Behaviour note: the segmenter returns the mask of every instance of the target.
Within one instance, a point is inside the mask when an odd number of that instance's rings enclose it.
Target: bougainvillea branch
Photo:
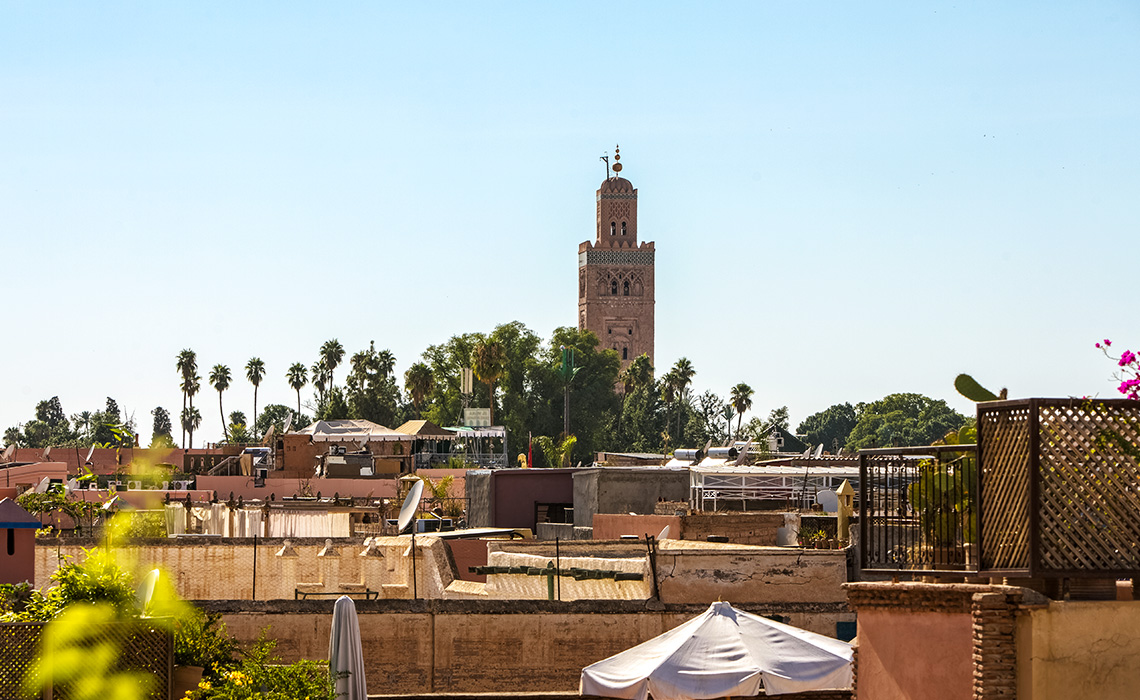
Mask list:
[[[1110,359],[1115,361],[1120,369],[1114,376],[1121,381],[1117,389],[1120,393],[1133,400],[1140,400],[1140,356],[1129,350],[1124,350],[1119,357],[1113,356],[1108,352],[1112,344],[1109,339],[1105,339],[1101,342],[1096,343],[1096,347],[1102,351]]]

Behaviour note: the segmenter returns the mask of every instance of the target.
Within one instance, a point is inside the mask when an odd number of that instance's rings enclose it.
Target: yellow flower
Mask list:
[[[211,683],[207,680],[203,680],[199,682],[198,687],[204,690],[208,690],[211,689]]]

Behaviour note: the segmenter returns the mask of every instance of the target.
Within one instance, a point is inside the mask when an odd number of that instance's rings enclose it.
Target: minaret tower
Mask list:
[[[596,192],[597,216],[595,242],[581,242],[579,249],[579,329],[593,331],[600,340],[599,347],[616,350],[625,369],[634,358],[647,353],[652,364],[654,357],[654,242],[638,242],[637,191],[629,181],[619,176],[622,169],[619,149],[615,147],[612,169],[607,155],[601,158],[606,164],[606,178]]]

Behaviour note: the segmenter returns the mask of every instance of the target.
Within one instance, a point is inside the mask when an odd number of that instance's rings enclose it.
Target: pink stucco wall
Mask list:
[[[604,514],[598,513],[593,516],[593,540],[611,540],[618,539],[623,535],[635,535],[642,538],[646,534],[657,536],[665,526],[670,526],[669,539],[682,539],[681,518],[677,516],[651,515]]]
[[[858,611],[858,662],[857,697],[861,700],[968,700],[973,697],[972,632],[972,619],[969,612],[918,612],[903,610],[866,609]]]

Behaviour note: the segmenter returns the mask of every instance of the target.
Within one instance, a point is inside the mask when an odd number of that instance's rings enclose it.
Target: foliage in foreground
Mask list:
[[[266,630],[262,630],[260,636],[249,649],[244,652],[241,664],[236,668],[223,672],[217,680],[203,680],[196,689],[186,695],[191,700],[243,700],[257,698],[267,698],[271,700],[334,700],[336,695],[334,678],[326,662],[310,660],[304,660],[283,666],[275,652],[276,641],[268,638]]]

